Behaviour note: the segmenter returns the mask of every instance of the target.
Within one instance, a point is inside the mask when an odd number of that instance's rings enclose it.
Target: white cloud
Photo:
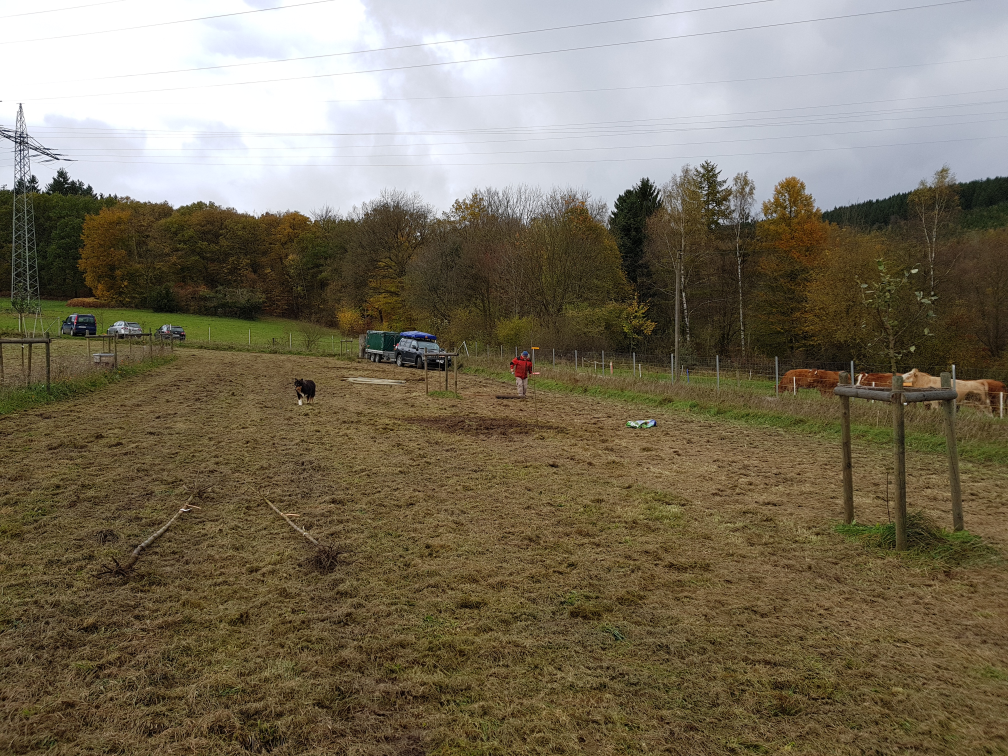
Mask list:
[[[0,122],[12,126],[18,101],[24,101],[30,129],[44,143],[76,158],[69,171],[101,191],[181,204],[206,199],[248,210],[353,206],[392,186],[420,193],[440,208],[476,186],[522,183],[581,186],[610,201],[645,174],[660,183],[683,163],[714,159],[727,175],[749,169],[764,197],[784,175],[803,177],[823,207],[905,190],[947,161],[962,180],[1008,173],[1005,142],[1008,6],[988,0],[891,14],[523,57],[527,53],[901,8],[894,0],[780,0],[716,11],[348,56],[335,53],[462,38],[726,4],[724,0],[652,1],[623,7],[597,2],[430,3],[345,0],[227,18],[106,34],[92,32],[267,7],[275,3],[183,0],[166,6],[126,0],[81,10],[4,19],[0,23],[0,67],[19,72],[3,93]],[[152,72],[248,63],[253,65],[156,75]],[[499,58],[481,63],[433,65],[478,57]],[[83,33],[89,35],[26,43],[10,42]],[[37,165],[36,173],[46,181],[56,167]],[[0,4],[0,18],[25,7]],[[307,60],[262,64],[266,59],[311,57]],[[11,156],[2,154],[0,171],[11,171]],[[343,75],[378,68],[400,70]]]

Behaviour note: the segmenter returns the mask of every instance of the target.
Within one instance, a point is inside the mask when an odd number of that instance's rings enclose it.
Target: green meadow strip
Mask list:
[[[576,385],[553,379],[536,379],[535,386],[539,390],[578,395],[670,410],[703,418],[728,421],[750,426],[790,430],[837,439],[838,444],[841,434],[840,420],[825,420],[754,408],[721,406],[692,399],[679,399],[636,391],[595,386]],[[960,459],[977,462],[1008,464],[1008,446],[982,441],[960,440],[958,446]],[[943,454],[947,452],[944,436],[908,430],[906,436],[906,448],[914,451]],[[892,446],[892,430],[888,427],[877,427],[853,423],[851,429],[852,439],[879,446]],[[466,367],[466,372],[506,381],[510,379],[509,373],[478,367]]]
[[[95,392],[120,381],[145,374],[159,367],[173,362],[176,358],[172,356],[165,356],[133,365],[124,366],[115,371],[101,372],[51,384],[51,391],[47,391],[44,383],[35,383],[25,387],[5,387],[0,390],[0,416],[33,408],[39,406],[73,399]]]

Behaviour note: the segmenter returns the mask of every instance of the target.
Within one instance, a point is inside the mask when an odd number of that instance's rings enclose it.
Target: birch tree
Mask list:
[[[743,271],[744,253],[742,241],[743,237],[743,230],[751,225],[754,221],[753,210],[755,203],[755,185],[748,175],[748,172],[737,173],[733,180],[729,204],[729,219],[735,238],[735,250],[737,273],[740,336],[741,349],[744,356],[746,349],[743,289]]]
[[[916,222],[919,222],[924,237],[931,296],[935,294],[935,263],[940,235],[944,233],[959,207],[957,181],[948,164],[936,171],[930,183],[922,179],[917,189],[908,196],[908,206]]]

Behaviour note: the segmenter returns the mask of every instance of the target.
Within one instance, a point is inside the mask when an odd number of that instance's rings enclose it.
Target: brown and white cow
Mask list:
[[[957,395],[957,403],[968,404],[977,407],[989,415],[993,415],[986,382],[978,380],[962,380],[956,379],[955,384]],[[941,388],[941,379],[918,370],[915,368],[903,375],[904,387],[923,388]],[[938,408],[938,402],[924,402],[928,408]]]
[[[812,378],[812,387],[818,390],[823,397],[829,397],[833,395],[833,391],[839,384],[839,371],[814,370]]]
[[[1008,390],[1003,382],[991,379],[980,379],[979,382],[985,384],[992,407],[996,405],[1000,406],[1002,402],[1008,405]],[[1000,398],[1004,395],[1004,399]]]
[[[783,393],[788,392],[793,392],[800,389],[814,388],[814,375],[815,371],[807,369],[794,369],[788,371],[782,376],[778,385],[778,390]]]
[[[893,373],[860,373],[857,378],[856,385],[866,387],[891,388]]]

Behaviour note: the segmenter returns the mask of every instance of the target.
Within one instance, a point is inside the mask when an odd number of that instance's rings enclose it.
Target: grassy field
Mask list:
[[[499,401],[514,389],[491,376],[460,374],[461,399],[427,395],[417,371],[307,356],[176,350],[176,361],[97,392],[88,403],[54,405],[0,419],[0,753],[363,754],[664,753],[945,754],[1008,753],[1008,580],[1000,558],[954,563],[926,553],[901,557],[838,532],[841,486],[837,442],[827,437],[636,401],[565,390],[536,391],[534,401]],[[1003,465],[963,461],[964,508],[968,530],[1002,553],[1008,548],[1008,472]],[[886,523],[886,450],[859,438],[854,451],[856,510],[862,523]],[[947,526],[951,522],[945,460],[924,450],[908,455],[909,503]],[[200,508],[184,513],[126,577],[105,573],[191,499]],[[262,493],[338,555],[335,565],[320,565],[314,548],[263,502]],[[314,378],[320,389],[315,405],[297,407],[290,383],[295,375]],[[350,384],[341,379],[355,375],[406,378],[405,386]],[[657,428],[628,430],[625,421],[654,416]]]
[[[146,310],[111,308],[89,310],[98,320],[98,334],[105,333],[108,327],[118,320],[138,322],[145,331],[156,330],[163,324],[181,325],[185,330],[188,344],[195,346],[223,346],[250,347],[254,349],[281,349],[294,351],[331,353],[340,349],[340,333],[336,330],[280,318],[264,317],[254,321],[210,316],[156,313]],[[67,308],[63,302],[45,301],[41,321],[43,328],[58,336],[60,324],[70,314],[84,311],[80,308]],[[14,333],[17,328],[17,316],[7,302],[4,309],[0,309],[0,333]],[[306,333],[318,341],[309,348],[305,341]]]

